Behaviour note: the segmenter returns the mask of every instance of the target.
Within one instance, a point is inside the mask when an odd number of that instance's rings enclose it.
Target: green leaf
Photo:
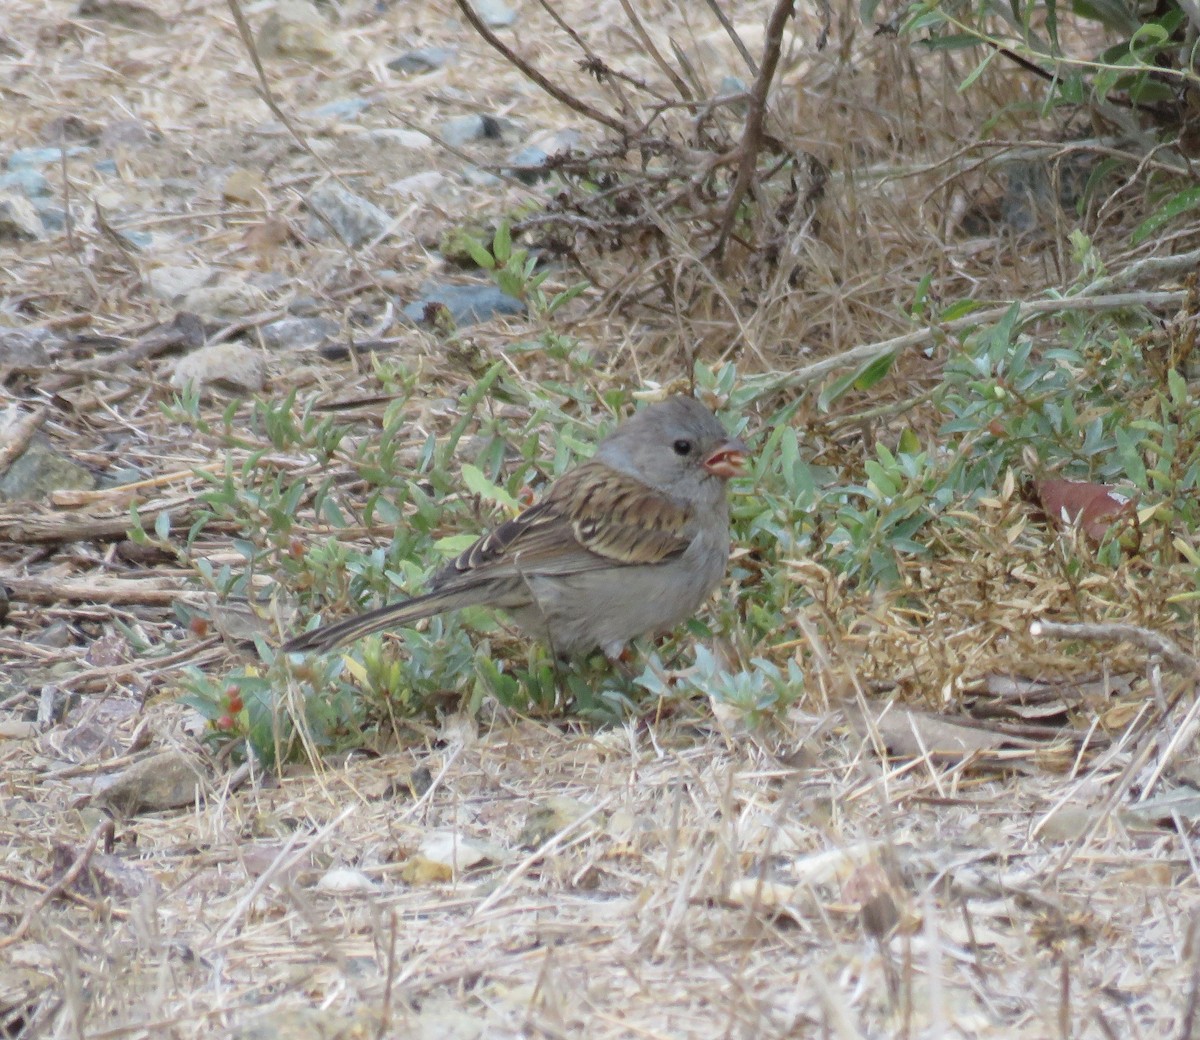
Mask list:
[[[982,74],[994,59],[999,52],[994,50],[990,50],[972,72],[961,82],[957,88],[958,93],[965,93],[970,87]]]
[[[170,539],[171,525],[170,512],[164,509],[158,515],[155,520],[155,532],[160,541],[166,542]]]
[[[479,267],[488,270],[494,270],[497,265],[495,259],[481,243],[472,237],[464,234],[459,239],[459,245]]]
[[[1130,35],[1138,29],[1139,23],[1127,4],[1120,0],[1073,0],[1072,9],[1075,14],[1101,22],[1107,27],[1123,34]]]
[[[890,352],[869,360],[856,369],[839,377],[823,390],[818,399],[818,407],[823,411],[827,411],[830,405],[837,401],[851,388],[862,390],[868,389],[882,379],[891,369],[896,355]]]
[[[520,505],[514,497],[503,488],[489,480],[478,467],[470,464],[463,464],[461,471],[463,482],[470,491],[486,501],[498,504],[515,511],[519,509]]]
[[[578,282],[567,289],[557,294],[550,299],[546,306],[546,314],[554,314],[561,306],[578,296],[589,288],[589,282]]]
[[[1045,9],[1045,24],[1054,54],[1062,53],[1058,37],[1057,0],[1046,0]]]
[[[963,299],[951,304],[941,311],[939,321],[944,322],[949,322],[965,316],[977,310],[983,309],[985,304],[979,301]]]
[[[913,295],[913,301],[908,310],[913,317],[919,317],[925,313],[929,292],[932,282],[932,273],[928,273],[920,279]]]
[[[1137,245],[1158,231],[1171,221],[1185,212],[1200,207],[1200,185],[1190,187],[1172,196],[1150,217],[1135,229],[1131,238],[1131,244]]]
[[[130,540],[135,544],[142,545],[148,544],[149,539],[142,522],[136,503],[130,506],[131,525],[127,532]]]
[[[1177,407],[1182,408],[1186,406],[1190,395],[1187,381],[1177,368],[1171,368],[1167,374],[1167,381],[1172,403]]]
[[[931,51],[948,51],[961,50],[981,46],[983,41],[978,34],[970,33],[960,33],[934,37],[920,41],[922,48]]]
[[[472,546],[478,540],[477,536],[469,534],[455,534],[436,540],[433,544],[433,548],[439,553],[448,557],[456,556]]]
[[[506,264],[512,254],[511,229],[506,221],[502,221],[497,227],[493,237],[493,255],[497,264],[502,266]]]

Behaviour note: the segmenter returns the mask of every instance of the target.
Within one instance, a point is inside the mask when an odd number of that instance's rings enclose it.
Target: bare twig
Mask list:
[[[1030,625],[1030,634],[1036,637],[1064,640],[1076,640],[1092,642],[1128,642],[1159,656],[1168,665],[1177,672],[1200,680],[1200,661],[1185,652],[1170,638],[1150,629],[1129,624],[1061,623],[1039,620]]]
[[[83,848],[72,864],[55,883],[48,887],[42,895],[27,911],[11,934],[0,940],[0,949],[6,948],[22,939],[35,919],[48,904],[70,887],[86,867],[102,838],[105,840],[106,849],[111,846],[115,828],[114,822],[110,819],[105,819],[94,828]]]
[[[786,21],[793,16],[794,0],[776,0],[776,4],[768,20],[762,65],[750,93],[748,114],[741,142],[738,148],[739,163],[734,185],[726,204],[725,212],[715,245],[709,253],[718,259],[722,257],[743,199],[750,189],[757,166],[757,158],[763,143],[767,95],[778,64]]]
[[[33,436],[46,420],[49,413],[49,406],[42,405],[13,423],[7,431],[7,437],[0,445],[0,473],[6,471],[10,464],[24,452]]]
[[[755,61],[733,25],[716,0],[706,0],[707,6],[725,30],[731,41],[745,62],[752,76],[757,78],[759,74],[759,66]]]
[[[692,100],[694,96],[687,84],[671,66],[662,55],[645,29],[640,18],[628,0],[619,0],[624,11],[644,49],[669,79],[682,98]]]
[[[597,109],[560,88],[504,44],[477,14],[468,0],[454,0],[457,6],[467,21],[483,39],[532,82],[561,103],[584,116],[623,135],[629,130],[622,121]]]
[[[279,105],[275,98],[263,66],[249,25],[241,9],[239,0],[226,0],[235,22],[239,34],[257,74],[259,81],[258,94],[268,108],[298,144],[331,176],[340,183],[340,179],[329,163],[314,150],[304,136],[295,127]]]
[[[13,576],[0,573],[0,583],[9,588],[13,602],[35,602],[57,604],[65,601],[133,605],[172,606],[179,601],[202,606],[204,594],[163,586],[152,579],[142,580],[68,580]]]
[[[792,371],[765,377],[758,385],[758,394],[803,387],[838,369],[866,362],[890,353],[899,353],[928,343],[940,337],[999,321],[1009,312],[1010,305],[980,311],[945,323],[935,325],[883,341],[862,345]],[[1180,291],[1118,293],[1109,295],[1082,295],[1063,299],[1030,301],[1019,304],[1018,320],[1023,321],[1032,317],[1058,313],[1115,310],[1137,307],[1159,307],[1176,306],[1187,300],[1188,292]]]

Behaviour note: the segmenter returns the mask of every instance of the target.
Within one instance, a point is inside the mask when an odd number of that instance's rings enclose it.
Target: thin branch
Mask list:
[[[24,453],[35,433],[45,422],[49,414],[49,406],[41,405],[26,415],[13,422],[5,432],[7,436],[0,442],[0,473],[6,471],[14,460]]]
[[[691,100],[694,96],[686,83],[664,58],[647,33],[640,19],[628,0],[619,0],[622,7],[644,49],[648,52],[652,59],[672,82],[675,88],[684,99]]]
[[[76,881],[91,859],[101,839],[105,840],[105,850],[110,851],[113,839],[115,825],[111,819],[105,819],[94,828],[83,848],[75,860],[57,881],[47,888],[43,894],[28,910],[12,933],[0,941],[0,949],[10,946],[22,939],[35,919],[52,900],[61,895]]]
[[[716,242],[709,254],[717,258],[722,257],[743,199],[749,190],[757,167],[757,158],[763,144],[766,109],[766,98],[777,67],[782,45],[783,31],[788,18],[793,17],[795,0],[777,0],[767,24],[763,62],[749,96],[749,110],[741,143],[738,148],[739,164],[734,185],[726,204],[725,212]]]
[[[574,111],[623,135],[627,133],[627,127],[622,121],[589,105],[558,87],[501,41],[496,35],[479,17],[468,0],[455,0],[456,5],[467,21],[483,39],[532,82],[558,101]]]
[[[1185,652],[1170,638],[1150,629],[1129,624],[1061,623],[1039,620],[1030,625],[1031,636],[1063,640],[1076,640],[1092,642],[1127,642],[1157,655],[1175,671],[1200,680],[1200,661]]]
[[[710,10],[720,23],[745,62],[752,76],[757,78],[759,74],[759,68],[752,56],[733,25],[715,0],[705,0]]]
[[[767,376],[757,384],[758,394],[803,387],[838,369],[866,362],[890,353],[897,353],[926,344],[938,338],[975,327],[1000,321],[1010,310],[1009,305],[981,311],[886,340],[859,346],[790,372]],[[1186,290],[1158,292],[1132,292],[1099,296],[1083,295],[1056,300],[1028,301],[1019,305],[1018,321],[1053,313],[1127,309],[1140,306],[1151,307],[1179,306],[1189,297]]]

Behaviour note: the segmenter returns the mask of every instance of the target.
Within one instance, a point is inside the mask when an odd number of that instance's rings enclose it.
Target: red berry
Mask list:
[[[214,725],[217,730],[224,732],[228,732],[234,730],[235,722],[231,715],[227,714],[223,714],[216,719]]]

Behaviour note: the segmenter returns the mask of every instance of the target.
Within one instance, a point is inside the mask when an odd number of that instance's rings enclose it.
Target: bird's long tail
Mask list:
[[[383,629],[409,625],[423,619],[451,610],[481,602],[478,585],[470,584],[449,589],[440,589],[406,600],[382,606],[352,617],[297,635],[282,645],[281,650],[288,653],[316,651],[327,652]]]

